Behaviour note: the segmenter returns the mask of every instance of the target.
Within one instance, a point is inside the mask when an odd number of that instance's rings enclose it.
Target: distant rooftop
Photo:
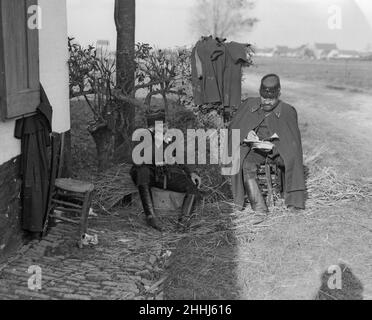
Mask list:
[[[357,51],[355,50],[339,50],[339,54],[346,55],[352,55],[357,56],[355,55],[359,55],[361,54]]]
[[[270,53],[274,51],[274,48],[255,48],[255,52],[262,53]]]
[[[319,50],[330,51],[334,50],[338,50],[338,48],[336,44],[334,43],[315,43],[315,48]]]
[[[108,40],[97,40],[97,41],[96,45],[99,46],[108,46],[110,45],[110,41]]]

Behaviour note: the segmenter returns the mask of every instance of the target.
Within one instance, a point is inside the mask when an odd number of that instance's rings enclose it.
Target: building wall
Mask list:
[[[20,141],[14,138],[14,134],[15,122],[14,120],[10,121],[3,122],[2,123],[0,119],[0,166],[14,157],[20,154],[21,150],[20,149]]]
[[[53,131],[60,133],[70,131],[69,95],[68,86],[69,81],[67,59],[68,59],[67,36],[67,19],[66,0],[38,0],[42,10],[42,27],[39,33],[39,50],[40,72],[40,80],[43,86],[53,108],[53,121],[52,125]],[[21,149],[21,141],[14,138],[15,119],[10,121],[0,122],[0,261],[5,255],[5,254],[20,244],[20,237],[21,231],[19,226],[20,200],[19,198],[21,182],[19,178],[19,164]]]
[[[39,39],[40,43],[39,47],[40,63],[40,80],[48,96],[50,102],[53,107],[53,124],[52,122],[53,131],[60,133],[70,130],[69,90],[68,86],[69,80],[67,60],[68,62],[67,31],[67,13],[66,0],[38,0],[42,10],[42,28],[39,33]]]
[[[67,17],[66,0],[39,0],[39,4],[42,9],[42,28],[39,33],[40,75],[40,80],[44,88],[53,107],[53,131],[60,133],[65,132],[70,130],[70,119],[69,100],[68,83],[69,79],[67,62],[68,58],[67,37]],[[0,166],[21,153],[20,141],[14,138],[15,119],[4,122],[0,122]]]

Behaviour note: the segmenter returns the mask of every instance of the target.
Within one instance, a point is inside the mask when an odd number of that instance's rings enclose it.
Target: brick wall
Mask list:
[[[19,216],[20,218],[20,195],[21,181],[19,175],[20,161],[20,157],[16,157],[0,166],[0,262],[6,258],[11,253],[21,244],[22,234],[20,227]]]

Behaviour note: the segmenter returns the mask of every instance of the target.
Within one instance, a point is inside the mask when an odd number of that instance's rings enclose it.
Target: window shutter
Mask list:
[[[38,0],[0,0],[0,110],[1,118],[6,119],[13,118],[34,112],[40,103],[39,72],[39,57],[38,28],[32,29],[28,28],[28,20],[30,16],[28,13],[28,8],[33,5],[37,5]]]

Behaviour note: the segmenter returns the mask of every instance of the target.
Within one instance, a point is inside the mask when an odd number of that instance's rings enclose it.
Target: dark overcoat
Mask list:
[[[17,120],[15,128],[15,137],[21,140],[21,166],[22,188],[21,196],[22,208],[21,224],[23,229],[32,232],[42,232],[44,226],[48,200],[49,181],[48,148],[50,142],[52,108],[46,95],[41,86],[41,103],[38,108],[35,115]]]
[[[298,117],[295,108],[281,100],[278,105],[274,110],[267,118],[268,129],[272,135],[276,133],[279,137],[279,141],[275,141],[275,145],[285,164],[285,204],[299,208],[305,208],[305,183],[303,161],[303,154],[300,130],[298,126]],[[260,98],[250,98],[242,103],[230,125],[229,129],[240,129],[240,142],[244,141],[250,131],[255,129],[263,121],[263,117],[256,112],[260,107]],[[239,207],[243,207],[245,194],[242,170],[242,164],[251,149],[245,145],[240,145],[240,165],[238,173],[232,176],[232,189],[235,204]]]

